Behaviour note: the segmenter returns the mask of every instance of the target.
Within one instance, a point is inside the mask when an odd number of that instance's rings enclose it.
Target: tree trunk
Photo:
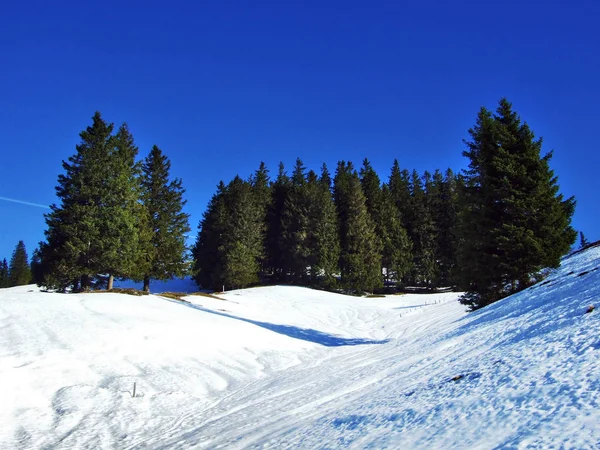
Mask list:
[[[89,275],[85,274],[81,276],[81,281],[80,290],[83,292],[88,292],[90,289],[90,279]]]
[[[107,290],[109,290],[109,291],[113,289],[114,280],[114,276],[111,274],[110,273],[108,280]]]
[[[149,293],[150,291],[149,287],[150,285],[150,278],[149,276],[145,276],[143,282],[143,291]]]

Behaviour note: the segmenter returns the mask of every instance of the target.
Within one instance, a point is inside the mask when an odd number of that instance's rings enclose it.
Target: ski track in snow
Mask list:
[[[476,312],[467,314],[454,293],[358,298],[294,287],[265,287],[225,293],[218,299],[189,295],[186,303],[155,296],[141,297],[113,294],[56,294],[40,292],[31,286],[0,290],[0,449],[37,448],[69,449],[256,448],[486,448],[600,448],[600,329],[597,310],[585,315],[589,303],[600,307],[600,247],[570,257],[542,283]],[[133,382],[138,392],[132,398]]]

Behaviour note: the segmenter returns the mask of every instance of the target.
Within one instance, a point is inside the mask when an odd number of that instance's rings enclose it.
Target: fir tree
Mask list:
[[[463,153],[470,161],[469,168],[464,174],[465,186],[463,195],[465,206],[461,220],[464,243],[461,250],[462,286],[467,292],[460,301],[473,309],[479,308],[530,285],[532,276],[544,267],[555,267],[559,265],[561,256],[567,252],[577,236],[570,224],[575,205],[573,197],[565,200],[559,192],[557,180],[549,166],[551,153],[541,156],[541,139],[536,140],[528,125],[522,122],[508,101],[502,99],[494,116],[483,107],[479,113],[475,127],[469,131],[472,140],[467,142],[468,150]]]
[[[44,284],[44,268],[42,262],[42,257],[40,249],[44,242],[40,242],[40,247],[36,248],[32,254],[30,265],[31,274],[32,282],[40,286]]]
[[[271,185],[271,200],[267,209],[267,226],[265,243],[266,265],[271,273],[275,281],[283,281],[285,264],[284,257],[285,253],[282,244],[283,223],[282,225],[284,207],[290,186],[290,180],[285,171],[284,164],[280,162],[276,180]]]
[[[199,230],[196,242],[193,249],[194,267],[194,279],[200,288],[220,290],[224,283],[223,277],[224,273],[222,251],[225,247],[226,228],[229,220],[226,202],[226,185],[221,181],[217,187],[217,191],[211,199],[199,225]]]
[[[143,250],[148,265],[143,278],[144,283],[143,287],[144,291],[149,291],[151,279],[166,280],[176,277],[181,277],[188,273],[189,265],[185,241],[186,235],[190,230],[188,222],[188,215],[182,211],[186,202],[183,198],[184,191],[181,180],[177,178],[170,180],[171,162],[157,146],[153,146],[150,153],[144,161],[142,168],[141,186],[142,190],[142,201],[146,211],[148,220],[147,229],[151,230],[147,245]]]
[[[5,288],[10,287],[9,265],[8,264],[6,259],[3,259],[2,263],[0,265],[0,288]]]
[[[334,181],[334,188],[335,198],[340,224],[341,251],[340,262],[342,281],[346,287],[357,292],[371,291],[382,286],[381,259],[381,244],[375,233],[375,226],[368,212],[365,199],[359,177],[351,164],[340,161]]]
[[[337,218],[335,207],[331,192],[331,179],[327,167],[323,163],[319,179],[313,171],[309,172],[307,184],[308,223],[307,230],[308,263],[310,267],[311,284],[325,287],[330,289],[335,287],[337,283],[336,276],[339,272],[338,265],[340,253]]]
[[[580,249],[586,248],[589,244],[589,242],[585,237],[584,233],[581,230],[579,234],[580,236]]]
[[[28,258],[24,242],[20,240],[14,250],[10,263],[9,270],[9,276],[10,286],[17,286],[26,285],[31,282],[31,273],[28,261]]]
[[[112,124],[107,124],[97,111],[93,117],[93,124],[80,133],[81,141],[76,147],[77,153],[63,163],[64,174],[59,175],[56,193],[61,205],[51,204],[52,212],[46,215],[47,230],[45,231],[47,242],[40,248],[46,275],[45,284],[49,287],[63,290],[68,287],[85,290],[89,289],[93,278],[102,271],[106,254],[115,250],[104,236],[108,226],[103,211],[107,197],[107,173],[110,169],[111,141]]]
[[[308,284],[309,255],[308,240],[309,212],[309,199],[307,195],[307,182],[304,165],[301,160],[297,158],[284,202],[281,217],[280,251],[282,252],[283,273],[286,281],[290,283],[304,285]]]
[[[433,220],[430,202],[422,184],[421,178],[417,172],[413,170],[412,177],[412,206],[411,210],[412,234],[414,263],[412,280],[418,285],[429,287],[434,287],[434,281],[437,275],[436,258],[435,260],[437,250],[436,245],[435,225]],[[430,184],[430,175],[427,171],[424,177],[427,184]]]

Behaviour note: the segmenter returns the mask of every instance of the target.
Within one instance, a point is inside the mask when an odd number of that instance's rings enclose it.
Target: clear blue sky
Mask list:
[[[75,152],[79,132],[89,125],[95,110],[117,125],[127,121],[143,157],[155,143],[172,159],[174,175],[183,179],[193,233],[219,180],[229,181],[236,173],[246,178],[264,160],[274,175],[281,159],[289,169],[297,156],[315,170],[325,161],[333,172],[337,160],[352,160],[357,166],[367,156],[381,176],[387,179],[394,157],[404,169],[464,169],[463,143],[481,105],[494,109],[500,97],[506,96],[539,137],[544,136],[544,149],[556,151],[552,162],[564,195],[576,195],[578,205],[573,225],[590,239],[600,239],[600,220],[597,207],[600,190],[598,133],[600,129],[600,1],[576,1],[363,1],[242,2],[214,1],[65,2],[59,1],[2,2],[0,9],[0,255],[9,258],[19,238],[24,240],[30,253],[44,234],[43,208],[4,200],[12,199],[44,205],[55,202],[54,187],[63,161]]]

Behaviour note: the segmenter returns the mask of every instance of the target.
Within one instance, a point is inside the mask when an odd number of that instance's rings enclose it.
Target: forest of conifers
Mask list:
[[[359,293],[415,287],[426,289],[449,287],[466,291],[460,300],[474,310],[531,285],[544,267],[555,267],[577,238],[571,223],[576,201],[562,196],[550,165],[551,153],[542,153],[542,144],[504,98],[494,112],[480,108],[463,152],[469,167],[457,175],[449,170],[420,173],[402,168],[396,159],[388,174],[377,174],[366,158],[358,168],[350,161],[340,161],[332,174],[324,164],[316,173],[297,159],[289,174],[281,163],[273,178],[264,163],[250,176],[220,183],[200,222],[196,241],[190,253],[184,238],[189,229],[181,180],[170,176],[170,161],[156,145],[142,162],[137,161],[138,150],[126,124],[116,131],[96,112],[92,125],[82,132],[75,154],[63,163],[64,173],[59,175],[56,193],[59,201],[46,216],[46,239],[33,254],[32,271],[36,283],[54,290],[89,290],[100,280],[106,280],[110,289],[114,277],[143,281],[147,291],[151,280],[191,275],[201,288],[219,290],[265,284],[282,283]]]

